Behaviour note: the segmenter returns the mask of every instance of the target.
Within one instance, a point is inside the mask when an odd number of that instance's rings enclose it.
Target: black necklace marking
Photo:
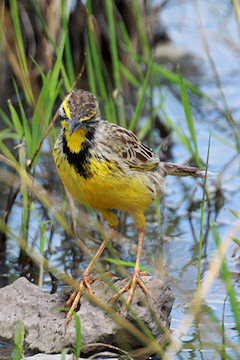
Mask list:
[[[93,146],[92,141],[93,143],[95,132],[95,127],[91,126],[89,126],[86,130],[85,140],[83,143],[82,148],[79,153],[75,153],[71,152],[67,144],[65,133],[65,128],[62,139],[63,149],[63,153],[65,154],[70,165],[73,165],[77,173],[82,176],[86,179],[92,177],[92,174],[88,167],[90,157],[90,150]]]

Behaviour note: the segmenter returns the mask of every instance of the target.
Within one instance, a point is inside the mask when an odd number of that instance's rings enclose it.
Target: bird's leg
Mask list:
[[[104,276],[114,277],[113,273],[109,272],[104,274],[93,276],[91,276],[91,273],[94,266],[98,260],[109,241],[115,232],[117,228],[113,227],[112,227],[109,232],[105,240],[104,240],[89,264],[85,270],[84,271],[79,284],[79,287],[75,290],[66,303],[66,307],[71,307],[67,315],[65,325],[65,332],[68,324],[71,320],[72,314],[75,309],[76,309],[80,299],[86,289],[88,290],[90,294],[93,294],[93,292],[90,284],[95,280]]]
[[[155,301],[148,289],[146,287],[140,276],[146,276],[150,275],[146,272],[144,272],[140,273],[139,266],[140,268],[140,260],[142,248],[143,241],[145,234],[145,230],[138,230],[138,245],[136,263],[130,279],[125,286],[125,287],[120,290],[117,294],[112,297],[110,301],[114,301],[123,293],[129,290],[130,289],[128,297],[124,307],[123,311],[126,311],[128,305],[131,301],[137,284],[142,288],[145,293]]]

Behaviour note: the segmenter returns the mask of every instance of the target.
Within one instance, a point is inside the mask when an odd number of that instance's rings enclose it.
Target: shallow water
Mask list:
[[[188,299],[181,290],[187,290],[188,295],[196,290],[197,268],[196,251],[189,227],[185,203],[178,202],[181,195],[177,194],[177,214],[181,217],[180,226],[181,236],[170,244],[168,250],[164,251],[165,257],[168,253],[172,260],[165,260],[170,266],[168,270],[172,277],[177,280],[177,286],[170,285],[174,291],[176,299],[172,315],[171,327],[174,336],[182,341],[185,349],[183,355],[183,359],[211,359],[215,352],[209,347],[202,348],[202,342],[215,343],[221,344],[221,337],[213,329],[208,318],[202,320],[199,325],[193,324],[187,335],[181,336],[177,329],[189,304]],[[240,116],[239,99],[240,72],[239,67],[239,35],[234,11],[228,2],[198,1],[201,18],[207,40],[222,86],[227,103],[234,119],[239,125],[239,114]],[[175,46],[188,51],[201,62],[202,79],[197,80],[198,74],[195,78],[201,89],[218,103],[219,107],[223,108],[223,103],[207,57],[203,42],[201,41],[197,19],[199,15],[196,11],[196,2],[188,1],[175,1],[166,6],[161,16],[161,20],[165,26]],[[212,133],[209,164],[209,170],[220,172],[233,158],[236,154],[235,146],[226,145],[224,140],[234,145],[233,134],[225,118],[213,107],[204,101],[193,111],[199,151],[202,160],[206,160],[209,133]],[[235,220],[228,208],[240,211],[240,200],[239,157],[228,169],[222,179],[222,187],[225,199],[224,204],[218,215],[216,220],[219,225],[219,232],[222,239]],[[234,328],[234,320],[229,299],[226,300],[226,291],[222,280],[218,277],[206,299],[206,303],[221,321],[225,299],[225,324],[228,341],[238,344],[239,340],[237,332]],[[181,105],[169,94],[166,105],[167,111],[171,119],[176,119],[183,127],[186,123]],[[239,254],[232,258],[233,249],[237,246],[233,243],[227,254],[227,261],[229,269],[235,274],[235,288],[239,300]],[[167,183],[167,202],[176,203],[176,195],[181,189],[178,184],[178,179],[171,178]],[[202,277],[213,256],[216,248],[212,234],[209,235],[207,247],[207,257],[202,260]],[[184,147],[177,143],[173,147],[174,162],[180,162],[186,160],[186,153]],[[200,209],[195,212],[195,220],[196,233],[199,237]],[[221,359],[219,355],[214,359]],[[185,182],[184,178],[181,183]]]
[[[184,349],[181,355],[185,359],[211,359],[214,355],[214,350],[209,346],[202,344],[211,342],[221,344],[221,337],[212,326],[209,318],[205,314],[199,323],[193,323],[187,334],[182,334],[178,329],[187,310],[197,285],[198,244],[194,240],[188,216],[189,200],[195,187],[201,180],[169,177],[166,182],[166,193],[161,206],[162,221],[161,236],[159,230],[154,204],[147,212],[147,227],[142,256],[141,264],[153,269],[157,269],[160,275],[172,289],[176,297],[172,315],[171,329],[175,338],[183,341]],[[226,100],[236,122],[240,122],[239,92],[240,80],[239,55],[239,36],[234,11],[227,1],[218,2],[203,0],[198,2],[202,20],[213,59],[219,75]],[[223,109],[223,103],[200,36],[195,5],[193,1],[171,1],[163,9],[160,19],[175,46],[191,54],[190,64],[197,64],[197,67],[188,69],[188,76]],[[209,164],[210,171],[221,172],[236,154],[236,148],[231,128],[222,114],[208,101],[191,98],[192,110],[194,118],[200,158],[206,162],[209,133],[212,133]],[[59,229],[51,234],[50,228],[47,232],[50,239],[53,255],[49,247],[48,256],[52,264],[74,276],[79,277],[87,263],[87,258],[81,252],[73,240],[66,239],[66,235]],[[216,218],[221,239],[225,235],[235,220],[228,208],[240,211],[240,184],[239,161],[235,160],[223,175],[221,187],[224,195],[224,205],[220,210]],[[23,274],[37,283],[38,271],[25,263],[24,269],[17,263],[19,249],[10,238],[7,243],[7,257],[0,267],[1,287]],[[137,247],[135,227],[131,218],[127,216],[126,225],[119,230],[127,237],[112,241],[122,260],[134,261]],[[224,282],[218,277],[204,302],[214,311],[217,318],[221,322],[226,293]],[[181,104],[168,87],[163,85],[162,89],[168,116],[187,131],[187,127],[184,112]],[[238,344],[237,332],[234,328],[234,320],[228,298],[225,305],[225,325],[228,341]],[[235,246],[233,242],[227,253],[228,268],[234,273],[235,288],[239,299],[239,253],[232,257]],[[198,186],[194,199],[196,208],[192,215],[193,226],[197,239],[199,239],[201,211],[202,187]],[[210,230],[204,251],[206,255],[202,261],[202,278],[215,253],[216,246]],[[173,162],[182,163],[188,160],[189,154],[183,145],[173,136],[174,142],[171,149]],[[20,207],[17,202],[9,220],[9,225],[18,231],[22,216]],[[34,234],[29,243],[35,247],[35,240],[39,234],[39,226],[33,215],[30,222],[30,233]],[[43,289],[51,290],[52,279],[45,273]],[[93,253],[98,246],[89,239],[86,244]],[[159,93],[155,90],[154,101],[159,102]],[[57,197],[61,190],[60,186],[53,191]],[[101,259],[101,263],[107,270],[110,266]],[[92,237],[99,239],[97,232],[91,232]],[[155,143],[161,140],[156,132]],[[41,214],[41,208],[36,203],[36,208]],[[212,212],[211,221],[215,218],[215,211]],[[206,228],[206,215],[204,221],[204,233]],[[45,161],[43,156],[41,162],[42,167]],[[117,271],[116,267],[111,266],[112,270]],[[48,156],[48,149],[46,145],[46,156]],[[91,223],[86,227],[91,230]],[[42,170],[39,168],[39,179]],[[214,359],[220,359],[219,355]]]

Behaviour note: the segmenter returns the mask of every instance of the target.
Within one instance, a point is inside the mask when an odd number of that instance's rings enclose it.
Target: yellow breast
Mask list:
[[[135,176],[126,176],[121,173],[117,173],[117,169],[113,169],[114,165],[109,169],[109,163],[100,162],[93,158],[90,159],[91,176],[86,179],[77,173],[74,166],[70,166],[66,158],[61,153],[60,157],[57,152],[54,152],[54,157],[57,167],[59,175],[63,183],[74,198],[83,204],[87,205],[99,210],[102,209],[108,209],[112,208],[133,213],[136,210],[144,211],[152,202],[154,200],[153,195],[146,186],[143,172],[135,172]]]
[[[83,191],[86,195],[91,206],[97,209],[110,209],[108,208],[118,209],[123,211],[134,212],[136,209],[145,211],[145,210],[153,201],[152,195],[146,186],[143,178],[144,174],[140,172],[133,173],[133,176],[123,174],[114,169],[114,163],[110,171],[108,167],[109,164],[97,162],[94,158],[91,161],[91,169],[93,169],[93,177],[81,182]]]

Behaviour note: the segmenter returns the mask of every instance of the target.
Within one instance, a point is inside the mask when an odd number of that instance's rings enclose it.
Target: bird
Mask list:
[[[72,294],[66,304],[69,309],[66,319],[66,327],[71,319],[73,311],[75,310],[82,295],[88,290],[93,295],[91,284],[99,275],[95,276],[91,275],[94,266],[118,227],[118,219],[114,209],[129,213],[133,216],[138,236],[138,243],[135,267],[127,283],[111,300],[115,301],[121,293],[129,291],[125,305],[125,309],[133,298],[135,289],[138,284],[148,296],[153,297],[140,277],[146,273],[140,273],[140,258],[146,228],[145,211],[154,201],[164,193],[164,182],[167,175],[204,177],[203,170],[193,167],[164,162],[161,161],[151,148],[141,142],[133,132],[101,118],[98,101],[96,97],[89,92],[79,89],[74,89],[65,98],[59,108],[58,116],[62,125],[57,137],[53,152],[53,156],[60,179],[73,197],[81,203],[97,210],[107,222],[110,228],[109,232],[89,264],[83,272],[78,288]]]

